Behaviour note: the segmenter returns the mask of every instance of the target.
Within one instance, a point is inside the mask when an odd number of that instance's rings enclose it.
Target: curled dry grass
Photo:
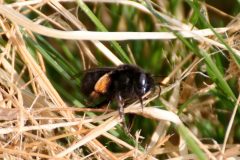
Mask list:
[[[166,155],[170,158],[175,159],[192,159],[203,158],[215,159],[239,155],[239,145],[227,145],[227,141],[239,101],[236,102],[235,108],[223,146],[219,144],[211,145],[205,144],[188,129],[184,125],[178,116],[176,107],[179,101],[184,101],[185,96],[187,99],[189,93],[195,92],[194,88],[187,86],[192,80],[190,74],[196,71],[196,66],[204,60],[196,58],[182,73],[179,80],[170,86],[163,89],[162,94],[167,92],[173,90],[171,97],[168,101],[161,97],[161,102],[167,106],[167,110],[162,110],[153,106],[142,109],[137,102],[125,109],[125,113],[131,113],[140,115],[147,118],[153,119],[159,122],[146,148],[142,150],[135,146],[131,145],[107,131],[114,130],[117,125],[121,122],[117,111],[106,112],[102,109],[74,108],[66,104],[52,85],[45,73],[45,66],[42,55],[39,53],[37,58],[33,58],[24,39],[26,35],[33,39],[35,38],[33,32],[54,38],[78,40],[77,45],[81,46],[85,56],[93,63],[97,63],[96,57],[86,46],[85,42],[79,40],[89,40],[94,46],[100,50],[103,55],[113,63],[117,65],[123,63],[99,40],[117,40],[150,39],[168,40],[179,38],[172,32],[102,32],[88,32],[83,24],[68,10],[62,6],[61,1],[24,1],[11,4],[0,4],[0,11],[1,15],[0,22],[3,35],[7,36],[7,41],[5,45],[1,46],[0,63],[1,67],[0,74],[0,118],[1,122],[0,135],[0,154],[2,158],[9,159],[105,159],[124,159],[128,158],[145,159],[155,159],[160,155]],[[221,49],[227,49],[225,45],[215,39],[215,34],[211,29],[197,30],[193,30],[188,24],[184,24],[166,15],[162,15],[169,24],[172,24],[171,29],[178,32],[181,37],[192,38],[198,41],[201,47],[206,49],[210,46],[218,47]],[[40,12],[40,8],[46,5],[53,8],[56,13],[67,19],[80,31],[73,31],[59,23],[54,19],[54,14],[47,16]],[[176,127],[180,136],[180,142],[176,146],[167,144],[172,135],[168,135],[166,131],[170,125],[171,121]],[[218,33],[225,33],[228,31],[232,31],[229,43],[234,44],[238,38],[235,34],[238,30],[236,22],[227,27],[213,29]],[[120,153],[115,153],[107,148],[96,138],[104,137],[113,143],[117,144],[127,151]],[[191,59],[191,54],[181,61],[163,82],[167,84],[174,75],[178,74],[179,69]],[[128,1],[118,1],[124,5],[129,5],[149,14],[152,14],[149,9],[139,3]],[[24,15],[31,11],[35,11],[40,17],[35,23]],[[104,114],[93,118],[85,114],[78,115],[89,111],[96,112],[104,112]],[[62,30],[44,27],[41,23],[45,21],[49,21]],[[215,87],[214,83],[197,91],[202,94]],[[238,69],[233,60],[229,68],[229,73],[233,72],[238,73]],[[16,70],[17,59],[20,59],[24,64],[21,70]],[[195,146],[198,146],[195,152],[188,152],[193,149],[188,147],[187,143],[191,143]],[[232,48],[234,54],[239,55],[239,48]],[[22,7],[27,8],[19,14],[18,10]],[[207,104],[214,103],[215,99],[210,99]],[[135,139],[137,142],[140,137],[136,135]],[[144,103],[148,103],[153,99],[148,99]],[[180,91],[180,85],[185,86]],[[180,80],[187,78],[184,83]],[[89,152],[84,152],[85,147]],[[114,3],[114,1],[108,1],[108,3]],[[29,77],[27,81],[24,75]],[[68,1],[70,3],[76,2]]]

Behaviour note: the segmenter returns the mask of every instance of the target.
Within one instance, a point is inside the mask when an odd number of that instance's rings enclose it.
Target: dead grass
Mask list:
[[[218,143],[212,138],[209,138],[214,143],[206,144],[192,122],[195,116],[200,116],[204,113],[215,122],[219,123],[214,116],[206,113],[217,101],[217,97],[209,97],[202,102],[198,101],[189,105],[186,113],[178,115],[180,104],[184,103],[195,93],[203,95],[216,87],[214,82],[201,88],[196,86],[194,79],[197,73],[204,74],[198,70],[198,65],[202,63],[205,58],[193,57],[193,53],[180,59],[174,53],[172,57],[175,61],[175,67],[161,83],[168,84],[174,78],[179,79],[161,91],[161,95],[171,92],[169,98],[161,97],[161,103],[166,106],[166,110],[161,109],[157,106],[153,106],[142,109],[138,103],[133,103],[125,109],[125,113],[135,114],[153,120],[157,123],[156,128],[149,138],[145,148],[141,148],[141,136],[140,131],[134,135],[135,145],[131,145],[128,140],[114,134],[121,120],[117,111],[101,109],[81,108],[75,108],[61,98],[47,76],[47,67],[44,61],[44,57],[39,52],[34,57],[24,37],[29,37],[35,41],[38,34],[54,38],[73,40],[79,48],[84,68],[88,67],[88,63],[97,64],[98,60],[85,40],[89,41],[101,54],[114,64],[118,65],[123,63],[101,40],[107,41],[112,40],[155,39],[164,41],[180,38],[171,32],[89,32],[84,24],[70,10],[65,3],[76,5],[76,1],[43,1],[36,0],[32,1],[24,1],[0,5],[0,16],[1,35],[5,37],[6,43],[1,43],[0,64],[0,148],[0,157],[4,159],[122,159],[156,159],[160,157],[164,159],[198,159],[202,153],[209,159],[236,158],[239,154],[239,145],[228,143],[232,136],[230,131],[234,125],[234,121],[239,103],[239,97],[235,104],[234,112],[231,117],[223,144]],[[186,24],[161,12],[163,18],[168,22],[167,28],[173,31],[178,31],[181,37],[192,38],[198,42],[199,48],[207,50],[212,46],[220,51],[229,49],[217,39],[216,35],[210,28],[201,30],[196,29],[190,24]],[[235,47],[238,42],[238,33],[239,27],[237,18],[235,22],[228,26],[214,29],[217,33],[226,35],[230,46],[236,56],[240,55],[239,48]],[[239,69],[233,59],[229,58],[230,63],[225,80],[239,75]],[[118,1],[122,5],[128,5],[148,14],[152,15],[149,9],[140,3],[129,1]],[[115,152],[99,140],[103,137],[121,148],[123,152]],[[189,141],[198,147],[201,151],[198,156],[189,146]],[[34,11],[37,15],[37,19],[30,19],[25,16]],[[40,9],[47,6],[52,10],[48,16]],[[153,95],[143,103],[147,104],[159,97]],[[175,133],[167,133],[172,123],[176,127]],[[177,43],[178,47],[172,48],[171,52],[175,53],[181,48],[186,48]],[[57,28],[50,28],[43,25],[45,20]],[[105,113],[97,116],[89,116],[88,112]],[[220,11],[219,14],[233,18]],[[107,3],[116,3],[114,0]],[[217,13],[217,9],[211,8]],[[187,125],[185,127],[182,121]]]

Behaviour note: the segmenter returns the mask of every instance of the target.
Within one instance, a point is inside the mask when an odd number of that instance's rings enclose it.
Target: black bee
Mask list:
[[[95,68],[85,71],[82,79],[81,90],[82,93],[89,98],[89,101],[95,101],[98,99],[103,99],[103,102],[109,102],[113,100],[117,102],[120,115],[123,120],[123,112],[126,102],[134,100],[139,99],[143,107],[142,97],[149,91],[154,88],[154,81],[150,74],[145,72],[137,66],[125,64],[124,65],[120,65],[116,67],[111,67]]]

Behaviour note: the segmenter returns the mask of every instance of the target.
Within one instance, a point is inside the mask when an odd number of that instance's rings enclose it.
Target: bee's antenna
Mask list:
[[[139,96],[139,99],[141,106],[143,112],[143,106],[144,108],[143,104],[143,101],[141,96]]]

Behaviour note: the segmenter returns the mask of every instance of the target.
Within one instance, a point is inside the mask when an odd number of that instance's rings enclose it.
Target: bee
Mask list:
[[[124,64],[125,65],[120,65],[116,67],[111,67],[95,68],[87,70],[85,72],[82,79],[81,91],[87,98],[88,96],[88,101],[92,101],[92,102],[96,101],[100,99],[103,101],[99,104],[106,102],[108,103],[113,101],[117,102],[119,114],[124,122],[124,109],[126,102],[127,102],[139,99],[139,100],[143,108],[143,102],[142,97],[149,91],[154,88],[154,81],[151,75],[140,68],[134,65]]]

